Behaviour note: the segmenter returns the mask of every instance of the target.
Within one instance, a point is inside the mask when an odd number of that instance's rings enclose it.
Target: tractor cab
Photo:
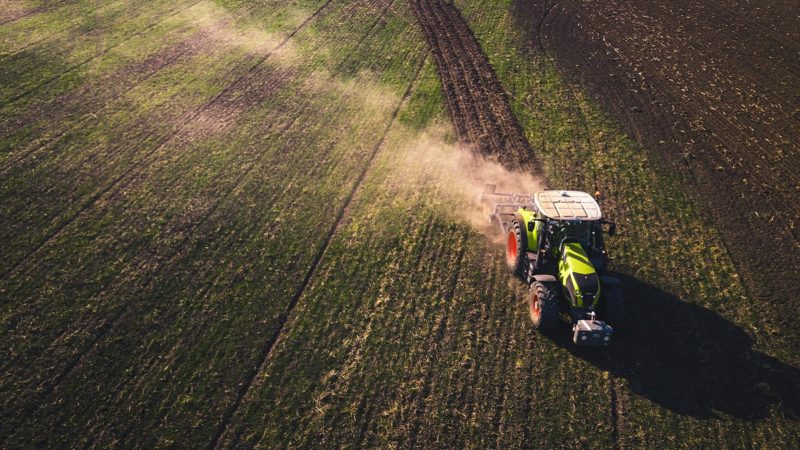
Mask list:
[[[556,242],[562,243],[569,242],[579,243],[587,252],[598,245],[594,237],[595,233],[594,227],[594,222],[577,220],[556,221],[554,228],[556,229]]]
[[[566,243],[578,243],[598,272],[602,272],[605,268],[607,261],[604,245],[602,229],[603,222],[600,207],[595,198],[586,193],[577,191],[543,191],[534,195],[534,203],[536,210],[536,222],[533,226],[536,236],[537,263],[536,267],[539,271],[550,261],[554,262],[559,258],[563,257]]]

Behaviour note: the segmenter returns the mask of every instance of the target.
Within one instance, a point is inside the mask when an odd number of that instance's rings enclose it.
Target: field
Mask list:
[[[668,2],[623,1],[601,2],[516,2],[517,15],[531,36],[539,33],[540,46],[555,55],[565,73],[581,80],[595,99],[606,107],[640,145],[665,160],[667,168],[687,174],[690,189],[706,200],[704,208],[719,230],[738,272],[750,288],[749,294],[765,304],[784,305],[787,311],[800,310],[800,272],[795,269],[787,274],[786,268],[800,268],[800,235],[798,231],[800,204],[800,91],[798,87],[800,38],[792,27],[798,24],[795,7],[778,1],[756,6],[733,0],[713,0],[696,3],[686,1]],[[796,316],[775,308],[764,308],[765,325],[776,332],[799,326]],[[800,348],[798,334],[784,336],[787,348]],[[569,46],[577,40],[583,46]]]
[[[0,356],[0,447],[236,447],[797,448],[800,437],[800,362],[798,244],[798,51],[796,24],[774,1],[757,10],[733,0],[659,5],[635,1],[592,2],[387,0],[218,0],[53,2],[0,0]],[[621,233],[609,241],[613,270],[622,278],[632,322],[606,351],[577,350],[564,332],[550,339],[532,330],[524,297],[527,288],[509,275],[475,198],[485,182],[526,190],[559,187],[604,192],[603,212],[619,224]],[[673,22],[686,33],[667,32]]]

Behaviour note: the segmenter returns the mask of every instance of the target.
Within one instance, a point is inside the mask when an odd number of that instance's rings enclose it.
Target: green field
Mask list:
[[[39,11],[0,25],[0,298],[0,447],[120,446],[401,447],[797,448],[800,436],[797,405],[800,353],[788,344],[797,331],[775,329],[740,280],[717,231],[702,214],[702,199],[683,189],[686,178],[634,144],[583,92],[560,76],[553,61],[526,49],[509,1],[456,0],[509,95],[513,109],[552,185],[605,193],[604,213],[619,222],[621,233],[609,242],[613,268],[640,298],[628,298],[633,317],[663,336],[636,327],[613,348],[591,354],[533,331],[524,301],[525,286],[506,272],[501,253],[475,218],[473,194],[485,176],[452,163],[469,152],[456,142],[432,56],[407,2],[397,0],[109,1],[51,3],[10,0],[16,11]],[[509,173],[510,180],[527,180],[525,174]]]

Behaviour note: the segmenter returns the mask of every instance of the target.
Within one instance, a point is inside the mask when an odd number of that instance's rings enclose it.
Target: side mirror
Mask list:
[[[529,221],[527,225],[527,229],[529,232],[533,232],[534,231],[535,223],[534,221]]]
[[[616,223],[612,223],[614,222],[610,223],[608,233],[609,236],[614,236],[616,233]]]

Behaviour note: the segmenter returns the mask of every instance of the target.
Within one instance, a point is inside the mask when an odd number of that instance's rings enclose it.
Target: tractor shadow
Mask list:
[[[767,417],[774,406],[786,415],[800,420],[800,370],[752,348],[752,340],[741,328],[712,311],[686,302],[653,286],[622,275],[629,324],[615,332],[614,342],[606,349],[575,347],[568,332],[556,332],[549,338],[574,355],[616,376],[626,379],[632,391],[676,413],[701,418],[712,418],[722,413],[744,420],[753,421]]]

